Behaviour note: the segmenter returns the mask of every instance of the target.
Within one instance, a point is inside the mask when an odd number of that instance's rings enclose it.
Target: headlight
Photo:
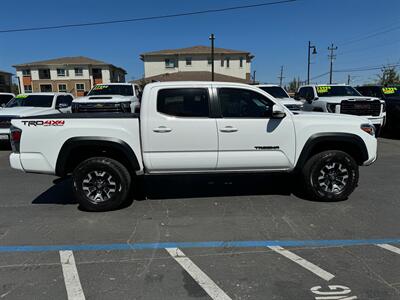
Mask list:
[[[337,104],[335,103],[327,103],[327,108],[328,112],[334,113],[336,112],[336,108]]]
[[[373,136],[375,136],[375,134],[376,130],[374,125],[370,124],[362,124],[361,127],[362,130],[369,134]]]

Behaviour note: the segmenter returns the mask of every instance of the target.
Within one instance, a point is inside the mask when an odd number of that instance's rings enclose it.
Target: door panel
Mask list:
[[[295,140],[294,127],[290,113],[284,119],[271,119],[270,117],[274,103],[263,95],[255,92],[238,89],[218,89],[218,97],[220,102],[223,118],[217,119],[217,123],[219,140],[219,149],[217,169],[222,170],[244,169],[249,170],[265,169],[274,170],[291,168],[294,162]],[[258,110],[257,106],[262,107],[259,101],[265,103],[265,109]],[[263,110],[267,111],[267,116],[263,116]],[[252,107],[255,102],[256,106]]]
[[[157,106],[157,112],[150,112],[145,121],[145,138],[143,142],[144,158],[150,172],[197,171],[212,170],[216,169],[217,159],[218,137],[217,133],[216,120],[209,117],[209,103],[210,99],[208,86],[201,88],[182,88],[178,89],[170,88],[159,88],[151,91],[152,95],[149,100],[154,102],[150,105],[145,106],[152,109]]]

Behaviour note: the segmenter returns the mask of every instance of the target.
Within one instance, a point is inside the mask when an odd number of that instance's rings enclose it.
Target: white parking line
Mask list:
[[[67,292],[68,300],[85,300],[85,298],[79,277],[75,262],[74,256],[72,251],[60,251],[60,259],[62,267],[64,279],[65,284]]]
[[[303,267],[304,268],[310,271],[323,279],[327,281],[329,281],[335,277],[334,275],[324,270],[310,262],[287,250],[279,246],[268,246],[270,249],[282,255]]]
[[[390,251],[395,253],[400,254],[400,248],[398,248],[394,246],[387,244],[377,244],[377,246]]]
[[[187,273],[191,275],[194,280],[203,288],[212,299],[217,300],[232,300],[228,295],[226,295],[224,291],[196,265],[178,248],[166,248],[166,251],[185,269]]]

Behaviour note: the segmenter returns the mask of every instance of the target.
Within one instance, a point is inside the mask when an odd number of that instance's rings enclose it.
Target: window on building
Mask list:
[[[52,78],[50,76],[50,70],[48,69],[39,69],[39,79],[48,79]]]
[[[209,117],[209,99],[208,90],[203,88],[182,88],[180,89],[163,89],[158,92],[157,103],[157,111],[168,115],[182,117]]]
[[[212,63],[212,59],[213,58],[209,57],[207,58],[208,64],[209,65],[213,64]]]
[[[44,85],[40,85],[40,91],[43,92],[52,92],[52,85],[50,84],[42,84]]]
[[[31,76],[31,70],[29,69],[23,69],[22,71],[22,75],[25,76]]]
[[[75,75],[76,76],[83,76],[83,69],[81,68],[76,68],[74,69]]]
[[[186,57],[186,64],[187,66],[191,66],[192,64],[192,58],[190,57]]]
[[[58,84],[58,91],[61,92],[67,92],[67,85],[65,84]]]
[[[221,67],[224,67],[224,58],[222,58],[221,61]]]
[[[242,57],[241,56],[239,60],[240,66],[240,68],[243,68],[243,62],[244,58]]]
[[[0,75],[0,84],[2,84],[2,85],[6,83],[5,76]]]
[[[165,67],[168,68],[175,68],[176,66],[176,61],[173,59],[165,59]]]
[[[226,59],[226,67],[229,68],[230,66],[230,59],[228,56]]]
[[[32,85],[24,85],[24,92],[27,93],[32,93]]]
[[[66,70],[64,69],[57,69],[57,76],[60,77],[65,77],[66,75]]]
[[[256,92],[244,89],[232,88],[222,88],[218,90],[218,97],[220,102],[221,110],[222,114],[224,118],[266,118],[271,117],[273,108],[273,103],[267,98],[261,94]]]
[[[85,85],[82,83],[77,83],[76,86],[76,91],[79,92],[84,92],[85,90]]]

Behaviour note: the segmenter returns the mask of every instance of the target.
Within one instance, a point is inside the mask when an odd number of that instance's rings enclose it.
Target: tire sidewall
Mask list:
[[[130,184],[130,178],[126,176],[128,174],[122,170],[123,166],[116,161],[106,158],[96,158],[94,159],[89,159],[80,164],[75,170],[73,174],[73,184],[74,192],[80,204],[85,210],[92,211],[105,211],[117,209],[128,196]],[[116,182],[117,188],[115,194],[109,199],[103,202],[95,202],[87,197],[83,189],[83,181],[88,173],[92,172],[94,171],[105,171],[111,175]]]

